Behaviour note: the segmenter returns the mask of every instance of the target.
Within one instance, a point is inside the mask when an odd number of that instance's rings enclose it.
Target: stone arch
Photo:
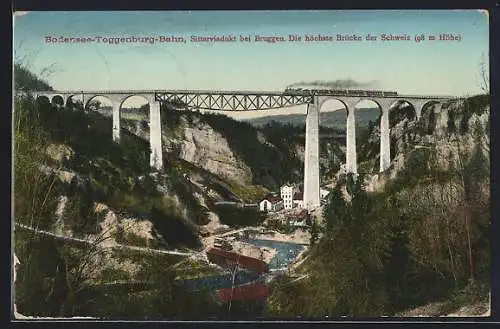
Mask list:
[[[417,112],[417,119],[420,120],[420,119],[424,113],[424,108],[425,110],[432,104],[436,104],[441,103],[441,101],[432,99],[419,99],[421,100],[417,100],[413,101],[414,106]]]
[[[327,97],[320,102],[318,106],[318,110],[320,113],[323,112],[334,112],[346,110],[346,115],[347,116],[349,109],[347,104],[342,100],[338,98],[332,97]],[[325,107],[329,107],[328,106],[324,105],[330,102],[336,102],[340,103],[343,107],[338,107],[328,111],[325,111]]]
[[[65,100],[63,96],[58,94],[55,94],[51,99],[51,104],[54,106],[60,107],[64,107],[65,105]]]
[[[377,99],[371,98],[361,98],[354,106],[356,113],[356,144],[357,150],[356,154],[357,158],[357,162],[360,172],[371,174],[378,171],[376,167],[382,167],[381,162],[382,161],[381,157],[382,119],[387,110],[383,106],[388,106]],[[374,141],[369,137],[374,133],[380,137]],[[372,106],[368,106],[371,102]]]
[[[428,100],[422,103],[420,107],[420,113],[423,113],[423,111],[428,109],[431,106],[437,104],[441,104],[442,102],[438,100],[434,100],[430,99],[432,100]]]
[[[120,129],[126,128],[128,130],[136,132],[139,132],[145,129],[149,129],[149,112],[151,105],[150,100],[142,95],[129,95],[120,100],[117,106],[118,106],[118,113],[114,114],[119,116],[113,120],[119,120],[119,125]],[[134,109],[136,110],[131,109],[127,106],[131,101]],[[140,98],[142,101],[138,102]],[[142,111],[140,107],[143,107]]]
[[[106,99],[113,107],[113,101],[111,98],[104,94],[97,94],[93,95],[90,95],[85,101],[83,108],[86,111],[90,111],[89,105],[98,98],[102,98]]]
[[[323,104],[329,100],[335,100],[341,102],[344,106],[347,112],[346,129],[346,146],[345,167],[345,171],[352,173],[357,173],[356,154],[356,147],[355,120],[355,105],[359,102],[360,98],[358,97],[350,97],[328,96],[319,97],[317,102],[321,108]]]
[[[436,122],[437,118],[436,119],[437,112],[432,105],[442,103],[437,100],[427,100],[421,104],[420,109],[419,125],[423,132],[427,134],[433,134],[436,126]]]
[[[406,118],[410,121],[416,121],[418,117],[418,110],[416,105],[411,101],[403,99],[399,99],[392,103],[389,108],[389,122],[390,128],[394,127],[397,122],[401,121]]]
[[[399,150],[404,152],[413,135],[404,133],[416,124],[418,119],[418,108],[414,102],[404,99],[395,99],[388,108],[388,115],[389,117],[388,121],[389,139],[389,162],[387,162],[387,166],[381,166],[381,172],[387,169],[389,165],[394,159]]]
[[[347,111],[349,110],[348,106],[345,101],[341,98],[333,96],[329,96],[327,97],[323,97],[320,101],[318,105],[318,110],[321,111],[322,107],[323,109],[324,104],[330,101],[336,101],[341,103]]]
[[[37,103],[40,103],[51,104],[51,100],[49,96],[45,95],[37,95],[36,98]]]
[[[129,95],[123,98],[119,103],[119,107],[120,115],[123,115],[124,104],[134,98],[140,98],[144,100],[145,105],[147,105],[146,109],[147,119],[148,121],[149,119],[149,108],[151,107],[151,103],[149,99],[146,97],[142,95],[137,95],[133,94],[135,95]]]
[[[326,97],[318,104],[319,120],[319,133],[320,155],[326,152],[328,160],[324,163],[320,163],[320,169],[324,168],[324,174],[332,174],[340,169],[342,164],[347,163],[347,157],[346,148],[347,144],[346,139],[346,132],[348,112],[348,107],[343,100],[333,97]],[[331,119],[332,120],[328,122],[332,127],[325,128],[324,122],[322,127],[321,113],[333,112]]]
[[[81,94],[70,94],[72,95],[68,95],[66,102],[66,107],[69,108],[74,109],[83,110],[84,106],[83,105],[83,95]]]

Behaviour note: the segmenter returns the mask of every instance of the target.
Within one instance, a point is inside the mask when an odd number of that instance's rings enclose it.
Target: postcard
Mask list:
[[[490,139],[489,16],[486,10],[280,10],[276,11],[36,11],[14,12],[13,114],[12,315],[16,321],[55,319],[142,321],[296,321],[399,317],[490,317]]]

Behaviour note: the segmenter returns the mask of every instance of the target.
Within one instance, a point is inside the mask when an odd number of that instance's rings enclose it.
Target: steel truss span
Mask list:
[[[192,109],[198,109],[228,111],[242,111],[265,110],[288,107],[313,103],[313,95],[288,93],[234,93],[194,92],[155,92],[155,101],[170,103],[177,106]]]

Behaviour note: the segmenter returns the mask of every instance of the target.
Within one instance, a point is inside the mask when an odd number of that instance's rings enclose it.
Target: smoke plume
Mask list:
[[[301,87],[305,88],[314,87],[318,87],[330,89],[343,89],[366,88],[376,88],[376,81],[365,82],[361,82],[350,79],[340,79],[342,80],[326,81],[317,80],[315,81],[305,81],[297,82],[287,86],[287,88],[292,88]]]

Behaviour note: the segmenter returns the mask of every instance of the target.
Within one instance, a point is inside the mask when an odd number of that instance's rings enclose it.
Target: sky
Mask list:
[[[484,11],[472,10],[396,10],[332,11],[151,11],[135,12],[22,12],[14,16],[14,59],[46,79],[56,90],[185,89],[279,91],[296,82],[352,80],[369,89],[396,91],[401,94],[455,95],[460,96],[480,93],[479,63],[483,57],[488,63],[489,41],[488,13]],[[255,35],[266,36],[278,36],[301,35],[301,42],[254,42]],[[190,42],[191,36],[235,36],[237,42]],[[156,37],[155,43],[136,42],[106,43],[104,38],[117,38],[122,37]],[[94,42],[82,43],[48,42],[46,38],[92,38]],[[442,32],[460,37],[460,41],[427,41],[429,34],[438,37]],[[333,36],[334,41],[303,42],[305,35]],[[382,41],[381,34],[408,35],[409,41]],[[304,112],[305,107],[269,111],[265,115]],[[336,34],[361,36],[362,41],[335,41]],[[176,43],[158,42],[160,37],[182,36],[186,42]],[[252,42],[240,41],[240,36],[250,36]],[[414,37],[424,35],[427,39],[417,43]],[[377,36],[377,40],[366,41],[367,34]],[[241,117],[253,117],[255,112],[245,112]]]

